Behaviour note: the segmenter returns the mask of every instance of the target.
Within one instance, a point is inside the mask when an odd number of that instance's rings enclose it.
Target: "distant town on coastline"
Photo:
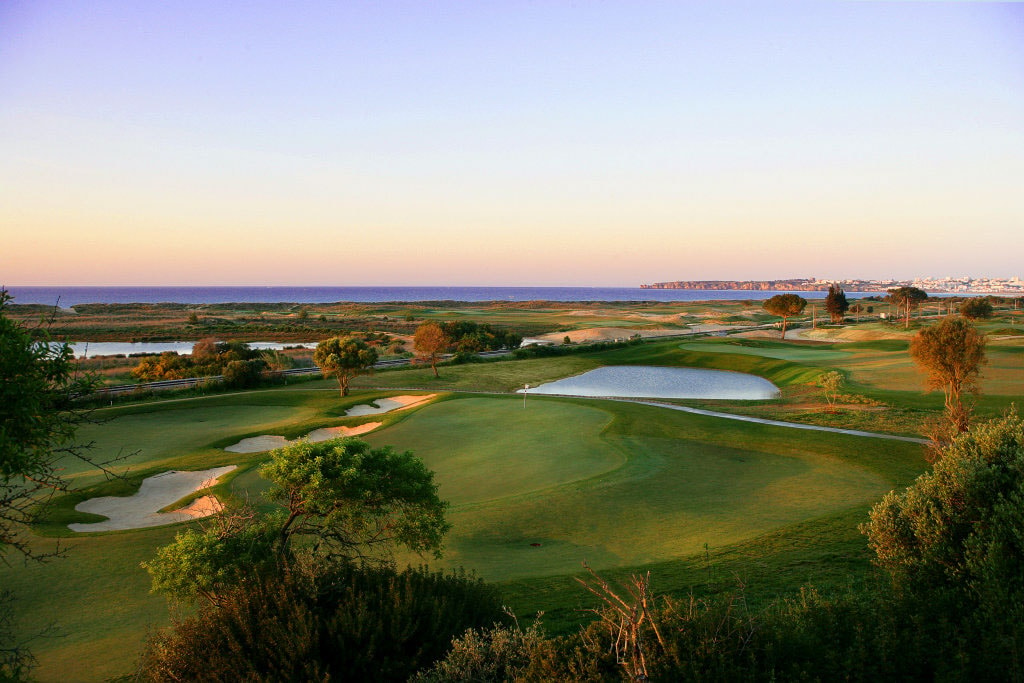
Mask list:
[[[750,281],[735,280],[674,281],[639,285],[643,289],[729,290],[776,291],[825,291],[833,284],[839,284],[846,290],[859,292],[882,291],[901,286],[913,286],[929,292],[981,294],[1024,294],[1024,281],[1018,277],[1001,278],[944,277],[940,278],[924,277],[907,280],[815,279],[794,279]]]

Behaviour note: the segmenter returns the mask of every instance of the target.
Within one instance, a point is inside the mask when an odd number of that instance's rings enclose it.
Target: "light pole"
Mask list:
[[[526,398],[528,390],[531,386],[527,383],[525,386],[523,394],[523,407],[525,410],[526,406]]]

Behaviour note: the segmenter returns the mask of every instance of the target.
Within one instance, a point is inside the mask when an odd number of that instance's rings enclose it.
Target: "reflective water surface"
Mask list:
[[[762,400],[776,398],[779,394],[778,388],[768,380],[752,375],[737,372],[691,368],[675,368],[651,366],[607,366],[575,376],[529,388],[528,394],[554,394],[589,397],[726,399],[743,400]]]

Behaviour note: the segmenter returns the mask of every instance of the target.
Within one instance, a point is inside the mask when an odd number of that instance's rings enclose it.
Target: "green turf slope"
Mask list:
[[[865,450],[865,439],[829,434],[812,434],[759,425],[739,424],[635,404],[531,398],[525,410],[518,399],[474,397],[448,401],[424,408],[397,425],[369,436],[372,442],[413,449],[436,473],[442,495],[453,502],[445,566],[465,566],[491,581],[575,572],[584,559],[596,568],[636,565],[694,554],[706,543],[720,548],[799,521],[859,505],[865,507],[891,488],[891,481],[855,454]],[[888,444],[878,441],[869,447],[882,451]]]

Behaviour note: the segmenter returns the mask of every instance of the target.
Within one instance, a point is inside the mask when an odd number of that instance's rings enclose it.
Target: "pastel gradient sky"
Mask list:
[[[614,0],[285,2],[6,0],[0,6],[0,282],[7,285],[309,284],[314,285],[620,285],[679,279],[910,277],[917,275],[1024,276],[1024,4],[977,2],[657,2]]]

